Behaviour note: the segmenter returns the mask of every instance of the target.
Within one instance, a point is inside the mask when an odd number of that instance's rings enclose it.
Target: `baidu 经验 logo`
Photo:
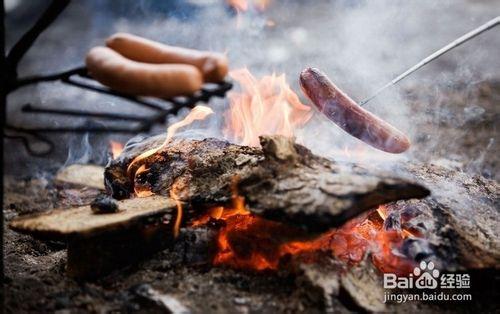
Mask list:
[[[422,261],[418,266],[414,268],[413,273],[406,277],[399,277],[395,274],[389,273],[384,274],[384,288],[389,289],[393,289],[397,288],[402,289],[410,289],[414,288],[421,289],[436,289],[438,286],[440,274],[439,270],[435,268],[434,262],[428,262]]]
[[[431,261],[422,261],[418,266],[414,268],[412,273],[404,277],[399,277],[395,274],[387,273],[383,275],[383,280],[384,288],[389,290],[384,293],[384,303],[391,302],[403,303],[409,301],[468,301],[472,300],[472,294],[468,293],[463,293],[459,290],[453,293],[449,290],[445,293],[447,289],[469,289],[470,285],[471,279],[469,274],[450,273],[443,273],[436,269],[436,265]],[[403,289],[418,289],[419,293],[405,291]],[[390,289],[397,289],[399,290],[393,291]]]

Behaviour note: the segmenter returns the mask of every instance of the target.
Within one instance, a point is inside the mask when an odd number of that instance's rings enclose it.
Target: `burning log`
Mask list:
[[[498,214],[500,189],[500,185],[494,180],[487,179],[481,176],[472,176],[462,171],[458,171],[447,165],[423,164],[413,164],[406,167],[408,172],[417,180],[426,184],[433,192],[430,198],[417,202],[409,201],[400,203],[405,204],[416,203],[420,211],[426,211],[433,217],[424,219],[426,226],[426,237],[430,239],[433,245],[437,247],[439,254],[449,261],[453,260],[456,267],[472,269],[497,268],[500,263],[500,231],[498,227],[500,220]]]
[[[397,178],[390,174],[372,171],[355,165],[341,164],[314,155],[306,148],[279,137],[262,137],[261,142],[266,161],[259,163],[245,179],[241,181],[239,186],[241,193],[245,196],[252,211],[269,219],[283,221],[315,231],[320,232],[339,226],[360,213],[386,203],[399,199],[422,198],[428,195],[429,191],[422,186],[403,179]]]
[[[351,242],[347,236],[350,231],[363,235],[363,223],[373,223],[386,230],[387,235],[393,232],[414,233],[402,241],[402,246],[389,246],[391,252],[395,250],[410,262],[430,259],[443,271],[466,267],[472,268],[493,267],[498,264],[497,241],[484,242],[482,238],[475,239],[461,217],[473,206],[478,214],[470,218],[472,223],[479,223],[484,234],[495,234],[494,221],[483,221],[484,215],[494,209],[494,198],[498,191],[498,183],[434,165],[414,165],[407,167],[410,174],[436,191],[432,197],[421,200],[400,201],[382,206],[377,210],[352,220],[331,234],[311,242],[303,242],[303,251],[298,250],[294,238],[306,237],[307,233],[303,231],[296,237],[291,226],[270,221],[248,214],[254,221],[235,216],[225,221],[210,221],[202,225],[183,228],[172,249],[173,255],[183,265],[218,265],[233,266],[227,262],[216,264],[213,256],[219,250],[218,235],[223,231],[237,259],[252,262],[244,256],[260,254],[269,261],[279,261],[277,269],[291,272],[295,278],[300,295],[324,306],[327,311],[338,307],[339,303],[351,310],[383,311],[389,309],[379,301],[383,292],[378,270],[392,272],[402,269],[404,258],[394,264],[377,250],[363,254],[361,261],[353,264],[344,260],[341,247],[345,245],[349,256],[359,250],[359,243]],[[94,215],[88,206],[69,210],[59,210],[34,218],[22,218],[11,223],[13,229],[36,236],[59,240],[68,239],[68,274],[77,277],[95,277],[133,262],[134,258],[143,258],[173,242],[171,217],[175,210],[175,202],[167,198],[155,196],[118,201],[119,213]],[[263,150],[278,160],[289,160],[291,146],[276,140],[265,144]],[[458,189],[470,200],[454,201],[445,189]],[[248,229],[228,230],[232,219],[250,223]],[[357,226],[358,230],[351,230],[350,225]],[[381,234],[376,228],[368,229]],[[246,185],[241,179],[240,188]]]
[[[195,208],[200,205],[226,204],[233,194],[232,183],[236,178],[238,191],[244,196],[250,206],[251,212],[269,219],[288,223],[316,232],[325,231],[332,227],[338,226],[362,212],[382,204],[401,199],[420,198],[427,196],[430,192],[422,186],[386,173],[380,173],[368,170],[355,165],[342,165],[314,155],[306,148],[282,136],[264,136],[260,138],[262,148],[241,146],[215,139],[196,140],[174,139],[154,154],[143,159],[135,166],[140,169],[134,174],[130,172],[131,161],[141,154],[157,147],[165,140],[163,136],[149,138],[139,143],[132,143],[126,146],[119,158],[110,162],[105,171],[105,183],[108,190],[115,198],[128,198],[134,193],[138,195],[158,194],[169,195],[174,187],[179,200],[189,203]]]

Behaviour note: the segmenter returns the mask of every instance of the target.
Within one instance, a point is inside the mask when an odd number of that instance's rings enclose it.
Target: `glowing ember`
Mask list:
[[[226,136],[234,141],[243,145],[254,146],[259,146],[259,141],[258,136],[276,134],[288,136],[293,136],[296,129],[303,125],[311,118],[312,112],[311,108],[301,103],[298,97],[291,89],[287,83],[284,75],[269,75],[257,80],[246,68],[232,71],[228,74],[237,82],[241,85],[242,92],[232,92],[228,94],[230,101],[230,108],[226,115],[226,126],[224,131]]]
[[[123,150],[124,146],[122,143],[115,141],[111,140],[109,144],[110,146],[110,150],[112,154],[112,158],[115,159],[120,155]]]
[[[313,263],[330,254],[350,265],[354,265],[362,261],[367,254],[371,253],[373,263],[379,270],[404,275],[410,273],[414,266],[412,262],[395,253],[405,237],[401,232],[392,230],[387,231],[383,228],[384,220],[380,213],[386,213],[388,209],[383,206],[369,213],[353,219],[340,228],[331,230],[311,240],[295,241],[293,237],[301,234],[301,230],[276,222],[267,220],[254,215],[244,208],[241,197],[238,198],[238,203],[235,207],[235,195],[233,195],[233,206],[228,208],[216,207],[208,211],[206,215],[195,220],[191,225],[196,226],[206,224],[212,219],[224,221],[225,226],[220,229],[217,240],[218,250],[213,260],[213,264],[227,266],[234,268],[259,271],[266,270],[277,270],[283,262],[297,258],[302,262]]]
[[[385,221],[387,218],[388,214],[388,210],[386,206],[382,205],[380,206],[376,209],[376,210],[380,217]]]
[[[138,197],[147,197],[153,195],[153,193],[150,189],[146,189],[138,187],[139,186],[134,186],[135,195]],[[139,176],[142,173],[146,172],[149,169],[145,166],[147,165],[141,165],[137,170],[135,174],[135,176]]]

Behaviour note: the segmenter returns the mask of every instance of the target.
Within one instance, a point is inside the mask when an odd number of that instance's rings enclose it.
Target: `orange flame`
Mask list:
[[[278,270],[283,261],[297,258],[306,262],[314,262],[321,258],[321,254],[330,254],[350,265],[360,262],[370,253],[373,264],[381,271],[399,274],[410,273],[414,263],[395,253],[406,237],[419,235],[411,230],[386,230],[383,222],[391,215],[387,206],[381,206],[371,212],[351,220],[339,228],[330,230],[313,239],[307,240],[297,236],[302,230],[278,222],[270,221],[250,213],[246,207],[244,197],[239,195],[236,189],[236,179],[232,183],[232,203],[229,207],[219,206],[211,208],[205,214],[190,223],[192,227],[206,224],[214,219],[224,222],[224,226],[220,229],[217,240],[218,250],[213,260],[213,265],[227,265],[235,268],[255,270]],[[257,80],[246,68],[229,72],[230,76],[241,85],[241,92],[229,92],[230,105],[226,115],[225,135],[240,144],[254,146],[259,145],[258,135],[278,134],[290,137],[311,118],[312,112],[311,108],[301,103],[298,97],[286,82],[284,75],[269,75]],[[209,107],[197,106],[186,117],[168,128],[165,142],[161,145],[145,152],[135,158],[128,166],[127,173],[135,182],[136,176],[148,170],[148,164],[145,160],[165,147],[178,129],[190,124],[194,121],[204,119],[213,112]],[[177,203],[177,213],[174,226],[174,237],[178,236],[183,217],[183,209],[174,183],[170,191],[170,197]],[[141,197],[152,195],[151,191],[134,187],[136,196]]]
[[[163,144],[155,148],[149,150],[145,152],[134,158],[132,162],[128,165],[127,169],[127,173],[129,177],[134,178],[139,174],[138,171],[141,167],[141,162],[147,158],[155,154],[167,145],[168,143],[175,134],[179,128],[181,128],[190,124],[197,120],[203,120],[209,115],[213,113],[212,109],[205,106],[201,105],[194,107],[184,119],[171,125],[167,130],[167,135],[165,140]]]
[[[285,75],[268,75],[258,80],[245,68],[231,71],[229,75],[237,82],[241,85],[242,92],[232,92],[227,94],[230,100],[230,107],[226,115],[226,126],[224,132],[226,136],[243,145],[258,146],[259,142],[258,136],[269,134],[278,134],[286,136],[293,136],[295,129],[305,124],[312,117],[312,112],[311,108],[301,103],[298,97],[286,82]]]
[[[127,168],[127,173],[133,180],[135,183],[135,178],[142,173],[148,170],[147,166],[142,163],[145,159],[155,154],[167,145],[178,129],[188,125],[197,120],[202,120],[214,112],[208,107],[199,105],[193,108],[187,116],[182,120],[171,125],[167,130],[167,135],[163,144],[147,151],[134,158]],[[177,212],[173,233],[175,238],[178,236],[183,214],[182,205],[177,196],[176,187],[174,184],[170,191],[170,197],[176,202]],[[148,189],[141,189],[134,184],[134,192],[137,197],[145,197],[150,196],[154,193]]]
[[[134,186],[134,191],[136,196],[141,198],[142,197],[147,197],[153,195],[153,193],[151,190],[147,189],[142,189],[136,186]],[[142,164],[136,171],[135,176],[137,176],[149,170],[146,165]]]
[[[382,205],[380,205],[376,210],[380,217],[385,221],[387,218],[388,214],[388,208],[386,206]]]
[[[248,4],[247,0],[227,0],[228,5],[234,8],[235,10],[240,11],[247,11],[248,9]]]
[[[250,1],[252,7],[261,12],[266,10],[269,5],[271,1],[269,0],[249,0],[251,1],[245,0],[226,0],[229,6],[233,7],[236,11],[241,12],[247,12],[250,7],[249,3]]]
[[[124,146],[122,143],[115,141],[111,140],[109,143],[110,146],[110,150],[112,154],[112,158],[115,159],[120,155],[123,150]]]
[[[174,238],[177,238],[179,234],[180,226],[182,221],[183,211],[182,205],[177,195],[176,187],[175,185],[171,188],[170,193],[170,197],[175,201],[176,205],[177,213],[173,231]]]
[[[212,219],[222,219],[224,220],[232,216],[237,215],[250,215],[250,213],[246,207],[244,197],[239,195],[237,189],[238,177],[234,177],[232,181],[231,188],[232,192],[231,203],[230,207],[217,206],[208,209],[206,214],[191,222],[191,226],[196,226],[203,225],[207,223]]]

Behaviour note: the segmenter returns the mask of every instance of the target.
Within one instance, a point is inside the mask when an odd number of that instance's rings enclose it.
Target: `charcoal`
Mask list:
[[[387,217],[384,222],[384,229],[387,230],[394,230],[398,231],[401,230],[401,218],[398,212],[391,212]]]
[[[401,251],[406,256],[417,262],[419,262],[434,255],[434,251],[430,244],[426,239],[414,238],[407,238],[403,243]]]
[[[408,221],[420,215],[421,211],[417,206],[410,205],[403,208],[400,213],[401,216],[401,220],[404,222]]]
[[[302,292],[306,298],[310,299],[314,302],[322,305],[326,312],[333,312],[333,302],[335,298],[339,293],[340,285],[340,274],[345,271],[338,261],[326,260],[321,265],[309,264],[305,264],[300,266],[301,273],[297,276],[296,281],[297,286],[304,287]]]
[[[356,266],[349,269],[340,279],[341,288],[339,292],[339,298],[341,298],[343,303],[350,310],[354,312],[388,312],[386,305],[383,303],[385,290],[383,284],[380,274],[375,268],[373,264],[366,260],[363,261],[363,262]]]
[[[216,236],[217,238],[217,229],[206,226],[202,226],[195,228],[182,228],[179,235],[174,245],[174,251],[178,253],[184,264],[191,265],[197,265],[201,266],[210,264],[217,249]]]
[[[100,195],[96,197],[96,198],[90,205],[92,212],[96,214],[114,213],[118,212],[119,209],[118,204],[114,199],[106,195]]]
[[[310,298],[323,305],[325,313],[331,313],[338,312],[339,305],[334,303],[340,302],[341,306],[345,308],[347,312],[386,312],[387,308],[383,302],[384,288],[378,273],[369,261],[363,260],[360,265],[346,269],[339,261],[333,260],[324,260],[323,263],[301,266],[302,273],[297,277],[297,286],[305,287],[306,297]]]

